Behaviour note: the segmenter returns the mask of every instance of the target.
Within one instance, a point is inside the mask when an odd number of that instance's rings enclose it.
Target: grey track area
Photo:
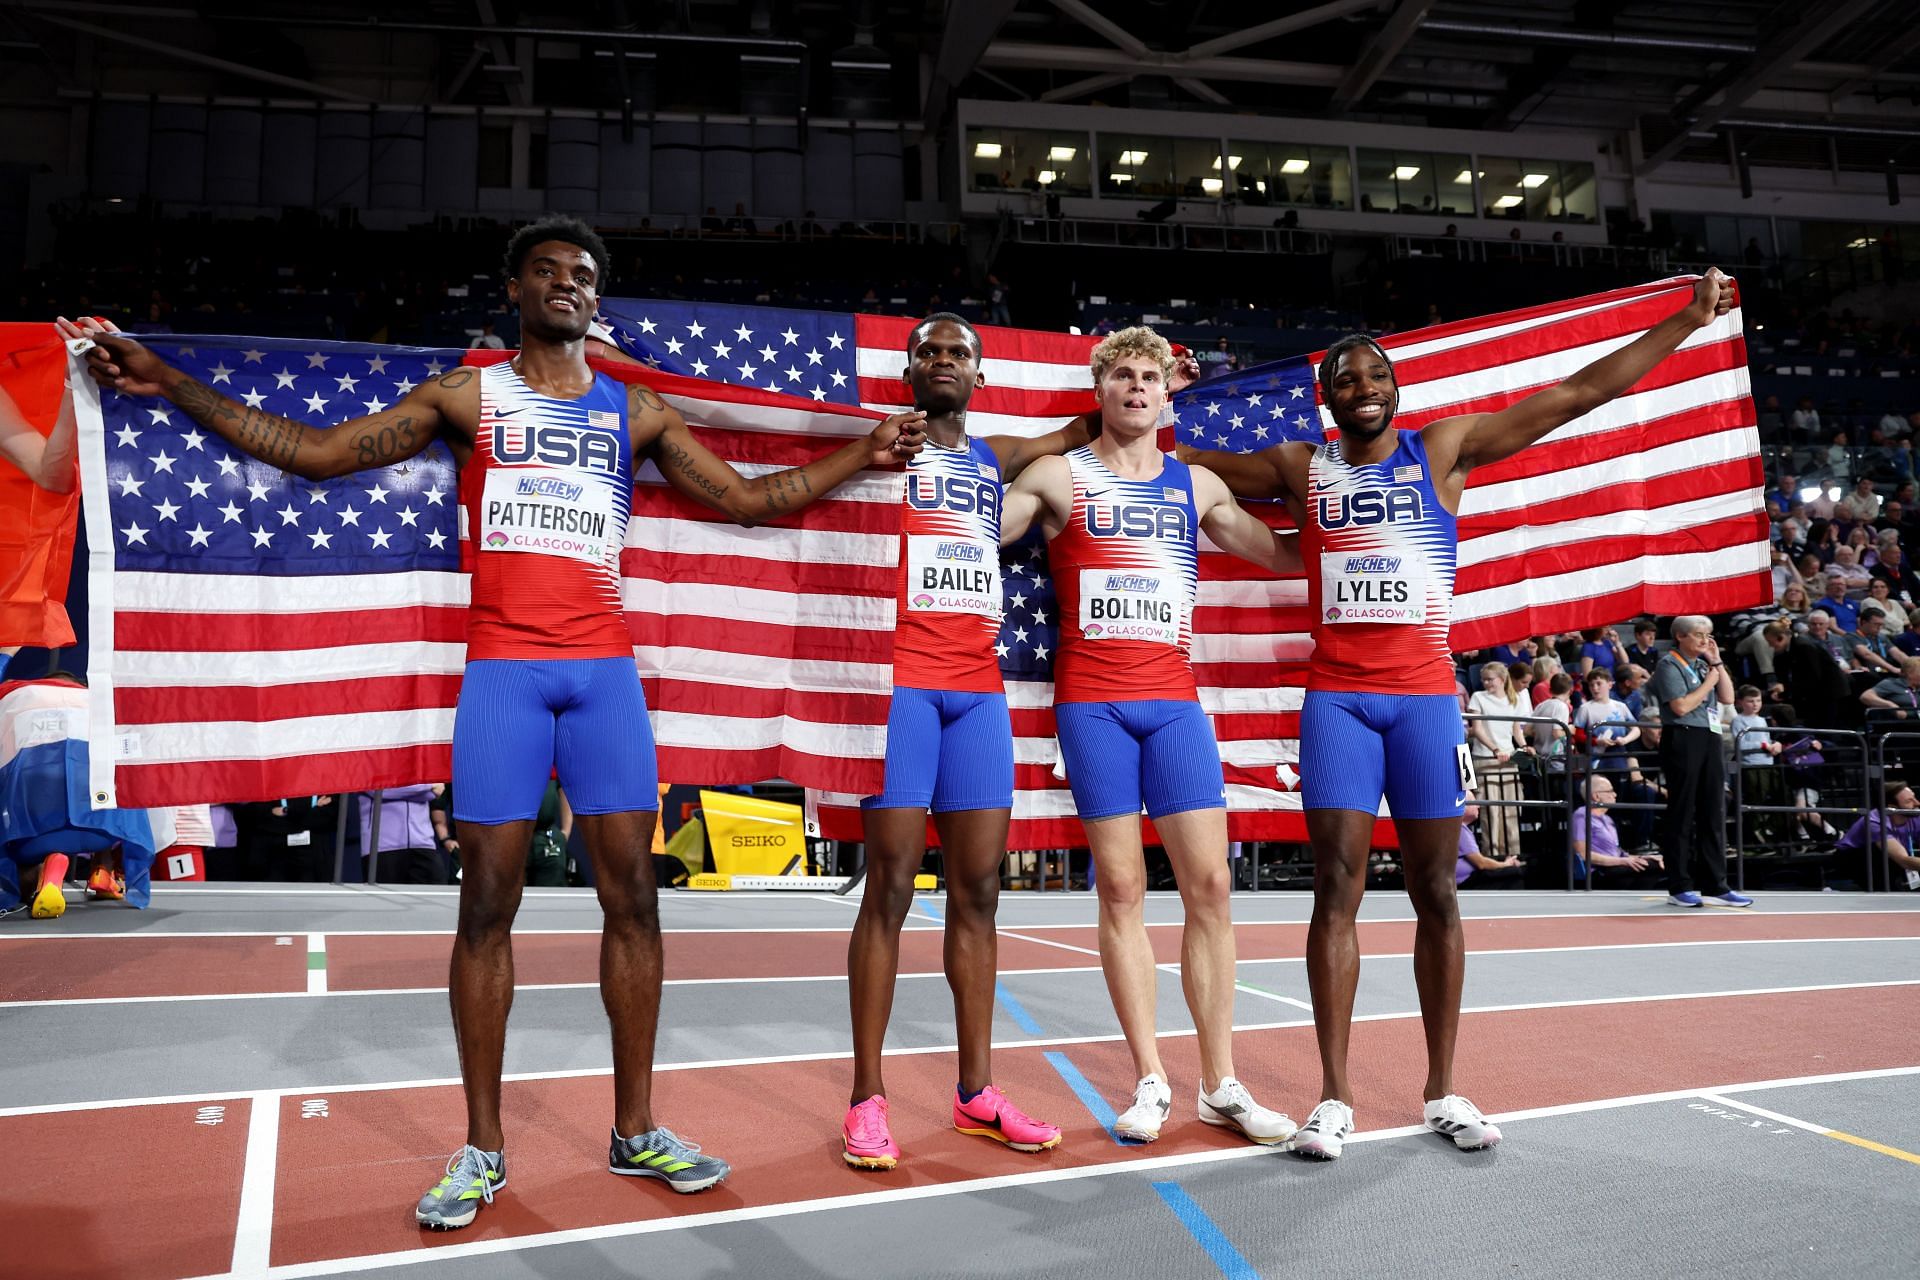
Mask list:
[[[1362,1280],[1395,1277],[1649,1280],[1829,1277],[1905,1279],[1920,1255],[1920,1218],[1913,1213],[1913,1183],[1920,1170],[1812,1133],[1753,1128],[1677,1100],[1510,1122],[1507,1143],[1491,1152],[1461,1153],[1430,1134],[1355,1143],[1337,1164],[1312,1164],[1281,1153],[882,1204],[378,1269],[381,1280],[453,1280],[477,1273],[513,1280],[575,1276],[784,1277],[904,1277],[1219,1276],[1221,1270],[1174,1216],[1153,1184],[1176,1181],[1257,1275]],[[1915,1082],[1909,1077],[1739,1094],[1756,1105],[1825,1113],[1878,1105]]]

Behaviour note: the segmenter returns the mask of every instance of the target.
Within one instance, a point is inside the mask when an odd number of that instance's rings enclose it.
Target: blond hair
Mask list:
[[[1152,329],[1144,326],[1134,326],[1116,331],[1097,344],[1090,354],[1090,366],[1096,386],[1115,363],[1127,356],[1143,356],[1157,363],[1164,379],[1171,377],[1175,361],[1169,342]]]

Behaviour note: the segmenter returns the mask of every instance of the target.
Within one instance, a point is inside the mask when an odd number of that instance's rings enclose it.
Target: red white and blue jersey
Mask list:
[[[1381,462],[1356,467],[1343,460],[1337,440],[1315,449],[1309,468],[1302,542],[1314,627],[1315,648],[1306,686],[1310,690],[1406,694],[1454,694],[1455,675],[1448,647],[1457,553],[1456,517],[1438,500],[1423,439],[1417,431],[1400,432],[1394,452]]]
[[[460,476],[463,559],[472,576],[468,624],[468,660],[631,657],[634,646],[622,610],[620,559],[632,500],[632,451],[623,384],[597,373],[592,389],[576,400],[557,399],[531,390],[508,361],[481,368],[480,410],[472,457]]]
[[[1085,446],[1065,455],[1072,474],[1073,504],[1066,525],[1049,543],[1060,621],[1060,651],[1055,671],[1055,703],[1198,699],[1190,660],[1193,611],[1197,593],[1197,526],[1190,468],[1169,454],[1159,475],[1149,481],[1117,477]]]
[[[995,646],[1002,606],[998,548],[1003,489],[997,457],[984,442],[970,438],[964,449],[946,449],[929,441],[907,466],[902,523],[901,575],[895,638],[895,685],[931,690],[1001,693],[1004,688]]]

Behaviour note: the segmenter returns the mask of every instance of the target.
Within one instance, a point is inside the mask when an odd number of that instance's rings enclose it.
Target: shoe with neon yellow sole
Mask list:
[[[731,1173],[728,1164],[719,1158],[703,1154],[699,1146],[685,1141],[664,1126],[628,1139],[613,1131],[609,1159],[609,1171],[624,1176],[650,1177],[663,1181],[677,1193],[689,1194],[709,1189],[724,1180]]]
[[[434,1230],[453,1230],[469,1225],[483,1205],[490,1204],[495,1194],[507,1185],[503,1151],[484,1152],[468,1144],[450,1158],[441,1181],[421,1198],[416,1208],[416,1220],[419,1225]]]
[[[96,867],[89,876],[87,883],[88,898],[110,900],[123,900],[125,896],[125,879],[117,872],[107,867]]]
[[[848,1109],[843,1124],[843,1160],[851,1167],[870,1170],[891,1170],[897,1166],[902,1153],[891,1137],[886,1097],[874,1095]]]
[[[1003,1143],[1013,1150],[1025,1152],[1039,1152],[1058,1145],[1063,1137],[1057,1126],[1034,1120],[1012,1105],[997,1087],[988,1085],[970,1101],[963,1102],[956,1089],[952,1111],[954,1128],[960,1133],[987,1137]]]
[[[62,886],[69,863],[69,856],[62,854],[48,854],[41,863],[39,885],[32,899],[30,915],[35,919],[55,919],[63,915],[67,907]]]

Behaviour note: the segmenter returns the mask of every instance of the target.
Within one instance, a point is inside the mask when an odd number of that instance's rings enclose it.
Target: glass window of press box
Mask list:
[[[1265,205],[1339,209],[1352,208],[1350,157],[1345,148],[1240,140],[1229,140],[1224,163],[1229,175],[1227,180],[1240,204],[1257,207]]]
[[[1486,217],[1513,220],[1590,223],[1597,219],[1597,197],[1593,165],[1579,162],[1482,156],[1478,158],[1481,198]]]
[[[1174,140],[1169,137],[1102,133],[1098,138],[1098,189],[1103,196],[1110,196],[1158,200],[1177,195],[1173,168]]]
[[[1087,135],[1071,132],[985,128],[971,128],[967,133],[968,188],[979,193],[1006,190],[1069,196],[1090,195],[1090,162]]]
[[[1362,211],[1406,213],[1434,216],[1471,216],[1475,210],[1470,158],[1463,154],[1434,153],[1360,148],[1357,152],[1359,207]]]

